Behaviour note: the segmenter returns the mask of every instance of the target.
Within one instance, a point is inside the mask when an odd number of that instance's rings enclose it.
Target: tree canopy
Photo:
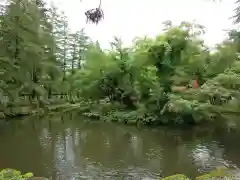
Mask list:
[[[208,122],[217,119],[226,119],[234,117],[240,113],[239,94],[240,83],[239,78],[240,68],[239,57],[240,43],[238,30],[231,30],[228,37],[212,52],[206,45],[200,37],[204,32],[204,26],[186,21],[176,26],[169,20],[165,25],[164,31],[154,38],[146,37],[135,38],[131,46],[125,48],[120,38],[115,37],[111,43],[111,50],[107,51],[102,50],[98,42],[93,42],[86,34],[84,29],[74,33],[69,30],[68,23],[64,14],[53,5],[49,9],[42,0],[35,1],[23,0],[9,0],[6,5],[1,5],[0,25],[1,29],[0,86],[1,111],[5,112],[9,107],[17,107],[29,104],[33,107],[44,107],[50,104],[57,104],[67,102],[73,104],[85,115],[98,117],[104,120],[112,120],[128,122],[141,122],[147,124],[160,124],[171,123],[175,124]]]

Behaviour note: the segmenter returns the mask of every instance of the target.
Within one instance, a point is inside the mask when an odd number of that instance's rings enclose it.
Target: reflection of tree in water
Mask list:
[[[48,128],[44,127],[42,127],[39,133],[39,141],[41,148],[42,155],[44,160],[43,161],[45,162],[44,166],[44,170],[45,172],[49,172],[49,168],[50,169],[52,169],[52,167],[51,163],[48,162],[51,162],[52,158],[51,153],[52,155],[53,148],[54,148],[52,144],[53,142],[52,138],[51,133]],[[48,176],[52,176],[52,174],[50,173],[48,173],[47,177]]]
[[[132,179],[140,177],[158,177],[162,170],[164,176],[176,173],[184,173],[193,178],[196,174],[197,167],[202,171],[221,165],[221,161],[223,161],[223,150],[218,143],[214,141],[212,133],[208,133],[203,129],[200,131],[192,130],[181,131],[161,128],[156,130],[144,130],[140,131],[132,127],[130,127],[98,123],[94,124],[85,124],[79,120],[74,122],[74,119],[70,121],[65,120],[63,124],[56,122],[52,126],[52,130],[43,128],[41,137],[45,137],[50,136],[51,142],[42,139],[42,146],[49,152],[48,148],[52,150],[53,159],[58,177],[72,179],[81,177],[81,179],[92,179],[102,177],[105,179],[112,179],[122,177]]]
[[[57,171],[58,175],[58,177],[65,178],[71,178],[72,174],[74,174],[76,167],[75,160],[76,156],[75,158],[76,153],[74,151],[75,142],[74,137],[76,137],[72,134],[74,134],[70,128],[68,128],[66,129],[57,135],[55,149],[55,154],[54,159],[55,167]]]
[[[207,145],[203,145],[199,144],[195,146],[195,147],[190,154],[192,157],[195,164],[200,172],[207,172],[213,170],[217,167],[221,167],[225,165],[226,163],[223,157],[224,154],[223,149],[220,148],[216,142],[212,142],[211,145],[209,142]]]
[[[46,128],[42,128],[39,136],[40,144],[45,151],[49,151],[49,150],[51,146],[51,135],[48,129]]]
[[[142,155],[142,151],[141,153],[143,142],[142,144],[142,140],[141,138],[137,136],[133,136],[131,139],[131,147],[133,151],[133,154],[136,158]]]
[[[238,131],[230,132],[228,132],[228,129],[220,128],[222,129],[217,129],[215,133],[213,134],[214,140],[215,138],[224,149],[224,154],[226,158],[227,159],[232,162],[236,164],[239,168],[240,166],[239,156],[240,148],[240,140],[239,142],[240,134],[240,124],[238,127]]]
[[[115,128],[100,128],[92,130],[92,128],[86,129],[84,131],[87,135],[84,142],[80,139],[81,149],[81,154],[85,159],[87,163],[91,163],[95,164],[96,168],[100,168],[102,174],[111,172],[111,174],[117,174],[122,177],[131,176],[129,166],[132,166],[136,168],[143,166],[148,167],[149,159],[143,154],[147,153],[143,151],[143,147],[144,143],[139,135],[132,133],[124,133],[127,131],[123,128]],[[144,168],[139,168],[138,170],[139,172],[144,170],[148,171]],[[156,162],[156,158],[151,160]]]

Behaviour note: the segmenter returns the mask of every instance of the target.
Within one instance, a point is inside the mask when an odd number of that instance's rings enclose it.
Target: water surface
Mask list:
[[[153,179],[178,173],[183,173],[193,178],[203,172],[207,172],[224,164],[228,164],[240,167],[240,133],[237,131],[228,132],[228,129],[214,129],[209,127],[201,128],[170,129],[165,127],[151,128],[141,127],[140,129],[133,126],[129,126],[109,123],[91,122],[85,120],[81,117],[75,116],[71,114],[66,115],[41,118],[35,117],[31,117],[0,123],[0,169],[5,168],[14,168],[26,172],[30,171],[37,175],[52,178],[53,180],[60,179],[64,180],[87,179],[97,180],[101,179],[108,180],[120,180],[124,179],[129,180]]]

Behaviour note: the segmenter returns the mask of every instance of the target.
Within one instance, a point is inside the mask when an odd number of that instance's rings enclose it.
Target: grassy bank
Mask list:
[[[15,107],[11,107],[5,108],[5,110],[4,111],[0,113],[0,119],[11,118],[20,116],[37,115],[41,115],[54,113],[59,112],[63,113],[71,111],[75,109],[79,109],[79,108],[81,104],[79,103],[74,103],[74,104],[67,102],[62,102],[64,103],[56,104],[50,104],[42,106],[30,104],[28,105]]]

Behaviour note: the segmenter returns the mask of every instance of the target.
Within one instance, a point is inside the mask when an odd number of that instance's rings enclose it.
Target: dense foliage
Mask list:
[[[25,180],[29,179],[33,177],[33,174],[31,173],[21,174],[21,172],[13,169],[4,169],[0,171],[0,180]]]
[[[115,38],[111,45],[112,49],[108,51],[103,51],[98,43],[92,42],[83,30],[75,33],[70,33],[66,17],[52,4],[50,8],[40,0],[8,0],[7,4],[1,6],[0,26],[1,30],[0,69],[0,92],[1,100],[0,111],[5,112],[12,107],[30,106],[34,108],[43,108],[48,105],[65,103],[74,104],[84,115],[95,116],[104,120],[131,122],[140,122],[146,124],[178,124],[208,122],[218,119],[226,119],[233,118],[240,113],[240,96],[239,92],[240,82],[240,62],[238,58],[238,53],[240,49],[240,33],[235,30],[230,31],[228,39],[218,45],[214,51],[209,49],[200,38],[205,29],[200,25],[186,22],[176,26],[169,21],[165,22],[164,31],[154,38],[144,37],[135,39],[131,47],[123,47],[121,39]]]

